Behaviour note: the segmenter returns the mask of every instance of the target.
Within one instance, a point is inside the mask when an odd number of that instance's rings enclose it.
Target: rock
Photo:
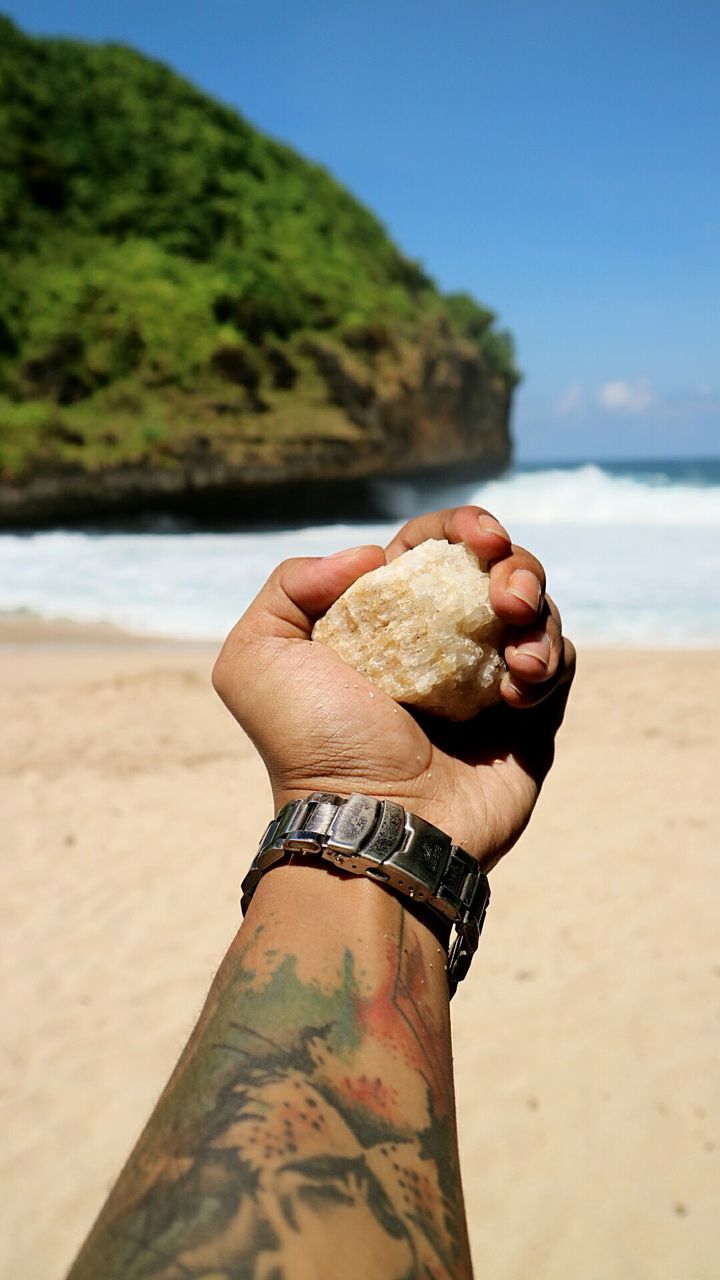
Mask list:
[[[395,700],[455,721],[472,719],[482,708],[500,701],[499,685],[506,668],[500,653],[504,629],[490,605],[488,568],[465,544],[451,544],[443,540],[428,540],[390,563],[359,578],[315,625],[312,638],[334,650],[343,660]]]

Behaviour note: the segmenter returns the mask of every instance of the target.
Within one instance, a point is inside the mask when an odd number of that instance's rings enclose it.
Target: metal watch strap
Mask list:
[[[317,791],[305,798],[287,803],[268,826],[251,867],[242,884],[241,908],[244,915],[262,876],[292,853],[315,855],[345,871],[369,877],[418,902],[422,902],[455,925],[456,933],[449,950],[448,975],[451,996],[468,970],[477,947],[490,895],[489,885],[476,860],[438,828],[393,802],[355,793],[348,798]]]

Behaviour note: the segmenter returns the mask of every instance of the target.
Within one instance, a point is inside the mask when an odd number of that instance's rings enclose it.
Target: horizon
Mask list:
[[[720,11],[706,0],[658,8],[643,0],[628,15],[617,0],[586,5],[580,15],[569,0],[535,6],[523,0],[509,13],[495,2],[479,8],[465,0],[443,15],[425,0],[349,5],[339,12],[325,0],[293,6],[280,0],[249,0],[241,14],[210,0],[201,19],[187,1],[150,6],[81,1],[61,16],[51,0],[26,0],[1,7],[27,33],[120,41],[166,63],[268,133],[325,167],[380,218],[404,253],[420,262],[445,292],[464,288],[499,314],[499,324],[513,332],[522,379],[515,398],[512,426],[517,463],[554,458],[612,460],[720,457],[720,384],[717,367],[720,264],[716,244],[720,180],[709,122],[720,110],[720,91],[714,69],[720,48]]]
[[[716,454],[679,454],[630,456],[610,456],[600,457],[596,454],[581,456],[575,455],[534,458],[513,458],[508,467],[508,471],[518,465],[530,465],[551,468],[555,466],[592,466],[605,467],[622,466],[630,468],[635,467],[692,464],[707,464],[720,467],[720,452]]]

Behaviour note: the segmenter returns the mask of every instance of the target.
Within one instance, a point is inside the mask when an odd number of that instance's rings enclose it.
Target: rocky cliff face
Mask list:
[[[0,480],[0,524],[18,526],[127,514],[140,510],[165,510],[236,519],[279,518],[319,509],[340,514],[349,507],[359,512],[368,507],[367,482],[379,477],[499,474],[511,457],[509,418],[511,393],[503,378],[493,377],[474,345],[445,338],[410,345],[371,366],[361,364],[331,340],[307,338],[302,354],[318,375],[314,395],[303,400],[304,422],[284,431],[283,413],[262,402],[259,388],[253,389],[254,404],[227,404],[228,427],[222,434],[186,431],[176,445],[168,444],[153,458],[85,465],[79,441],[74,459],[39,459],[16,483]],[[298,382],[293,378],[284,412],[292,419],[292,398]]]

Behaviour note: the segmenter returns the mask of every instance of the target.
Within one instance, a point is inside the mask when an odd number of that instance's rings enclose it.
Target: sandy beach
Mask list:
[[[475,968],[453,1005],[462,1158],[476,1272],[493,1280],[714,1280],[720,1273],[720,952],[717,906],[718,782],[720,653],[597,651],[584,652],[554,770],[528,833],[492,878],[493,902]],[[0,779],[2,787],[2,1068],[3,1196],[0,1205],[0,1275],[55,1280],[65,1271],[179,1054],[238,919],[238,883],[269,816],[269,791],[260,762],[211,690],[209,675],[215,648],[126,640],[117,633],[40,625],[18,617],[0,627]]]

